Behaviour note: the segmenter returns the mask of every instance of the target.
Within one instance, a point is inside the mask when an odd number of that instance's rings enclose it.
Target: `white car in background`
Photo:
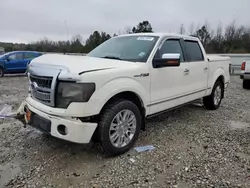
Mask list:
[[[246,60],[248,61],[244,61],[242,64],[241,69],[241,73],[240,77],[243,81],[243,88],[246,89],[250,89],[250,60]]]

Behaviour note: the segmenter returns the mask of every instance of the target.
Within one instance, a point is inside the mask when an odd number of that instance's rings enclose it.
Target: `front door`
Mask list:
[[[151,101],[149,105],[150,109],[150,115],[182,104],[191,100],[189,96],[183,97],[186,95],[192,90],[190,87],[190,79],[188,79],[189,75],[189,63],[186,62],[186,57],[183,52],[183,47],[184,49],[183,43],[181,43],[180,39],[173,38],[169,38],[165,40],[156,53],[155,57],[162,57],[163,54],[170,53],[179,53],[181,62],[179,67],[173,67],[151,68]]]
[[[16,52],[18,53],[14,53],[8,56],[7,61],[5,64],[6,70],[9,72],[22,72],[23,66],[23,61],[24,61],[23,57],[23,53],[21,52]]]

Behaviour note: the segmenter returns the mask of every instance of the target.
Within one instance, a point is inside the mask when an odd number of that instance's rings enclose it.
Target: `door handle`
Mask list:
[[[204,69],[205,71],[209,69],[207,68],[206,66]]]

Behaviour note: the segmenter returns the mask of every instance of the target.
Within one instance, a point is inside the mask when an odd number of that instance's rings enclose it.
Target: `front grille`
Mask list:
[[[52,85],[53,81],[53,77],[51,77],[32,75],[30,73],[29,77],[31,86],[31,96],[35,99],[47,105],[52,106],[54,105],[53,98],[53,90]]]
[[[38,86],[38,87],[45,88],[49,88],[50,90],[52,83],[53,77],[48,77],[38,76],[30,75],[30,80],[31,82],[35,82]]]
[[[39,91],[33,90],[33,96],[38,99],[43,101],[46,102],[50,103],[51,102],[50,93],[47,93],[46,91],[46,93],[42,91]]]

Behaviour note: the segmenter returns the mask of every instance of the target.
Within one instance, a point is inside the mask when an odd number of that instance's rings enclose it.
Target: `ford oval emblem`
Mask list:
[[[38,84],[36,82],[32,82],[31,85],[32,88],[34,89],[38,88]]]

